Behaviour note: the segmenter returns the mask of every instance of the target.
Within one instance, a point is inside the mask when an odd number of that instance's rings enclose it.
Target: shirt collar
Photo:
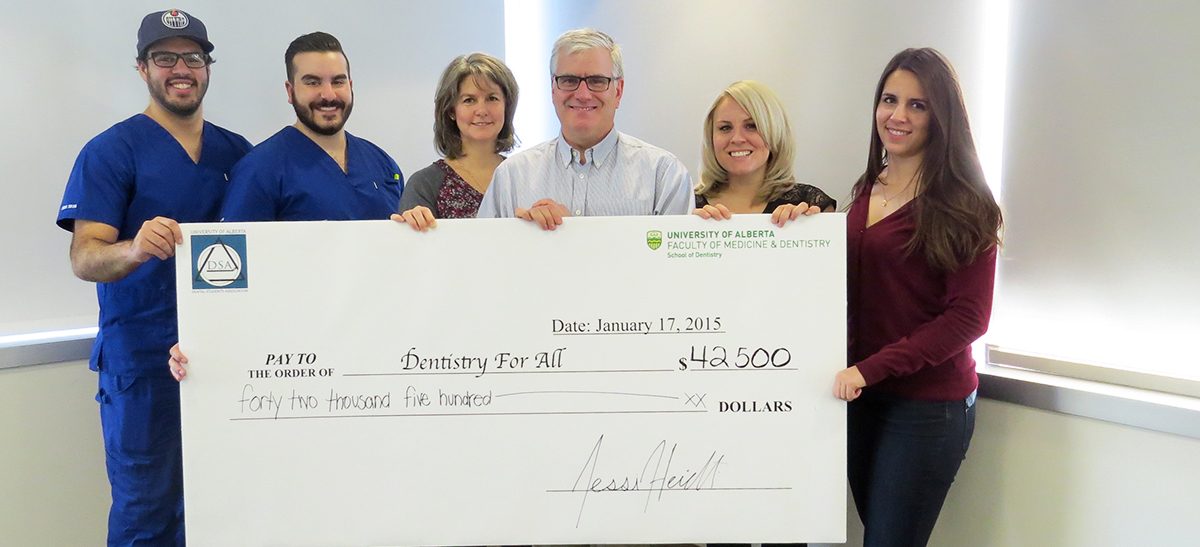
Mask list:
[[[584,153],[589,165],[601,166],[609,158],[616,147],[618,140],[618,132],[614,127],[602,141],[591,148],[587,149]],[[560,162],[565,167],[569,167],[578,152],[573,149],[567,142],[564,136],[560,134],[556,148]]]

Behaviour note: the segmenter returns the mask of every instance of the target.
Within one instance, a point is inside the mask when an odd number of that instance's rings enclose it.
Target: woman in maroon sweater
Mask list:
[[[974,425],[977,379],[970,344],[986,331],[990,315],[1001,213],[983,179],[956,76],[946,59],[933,49],[908,49],[894,56],[882,73],[875,95],[875,113],[867,169],[855,185],[847,222],[849,367],[835,376],[834,395],[848,402],[848,469],[850,486],[865,529],[864,547],[925,545],[969,444]]]

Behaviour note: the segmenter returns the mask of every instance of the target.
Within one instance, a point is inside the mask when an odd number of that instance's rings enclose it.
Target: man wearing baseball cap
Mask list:
[[[70,174],[56,223],[73,233],[69,255],[73,271],[80,279],[96,282],[100,308],[99,327],[89,365],[99,373],[98,396],[112,497],[108,536],[108,546],[184,546],[181,444],[178,386],[162,365],[177,339],[174,246],[183,241],[178,222],[216,221],[232,168],[252,147],[245,138],[202,120],[202,102],[209,83],[212,45],[203,22],[180,9],[147,14],[138,29],[137,70],[149,89],[150,100],[146,110],[107,129],[84,146]]]

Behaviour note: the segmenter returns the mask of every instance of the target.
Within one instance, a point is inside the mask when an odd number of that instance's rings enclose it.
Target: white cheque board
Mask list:
[[[845,541],[845,405],[831,396],[832,377],[845,366],[845,227],[843,214],[821,214],[775,228],[764,214],[717,222],[693,217],[569,218],[553,233],[515,219],[443,221],[427,234],[390,221],[184,224],[185,243],[178,248],[180,344],[190,360],[189,375],[181,387],[188,546],[348,546]]]

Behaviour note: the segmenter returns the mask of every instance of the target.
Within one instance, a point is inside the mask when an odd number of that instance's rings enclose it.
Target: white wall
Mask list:
[[[931,541],[932,547],[1082,547],[1185,546],[1200,543],[1200,487],[1200,440],[1151,431],[983,399],[979,405],[976,435]]]
[[[1194,94],[1200,86],[1200,70],[1195,60],[1200,53],[1200,4],[1186,0],[1167,0],[1143,3],[1076,0],[1014,0],[1004,197],[1008,230],[990,342],[1010,349],[1200,380],[1200,356],[1190,342],[1200,328],[1200,282],[1200,226],[1192,218],[1200,193],[1194,158],[1200,142]]]
[[[68,546],[99,546],[104,544],[110,500],[96,394],[96,375],[87,370],[85,361],[0,370],[0,545],[37,547]]]

